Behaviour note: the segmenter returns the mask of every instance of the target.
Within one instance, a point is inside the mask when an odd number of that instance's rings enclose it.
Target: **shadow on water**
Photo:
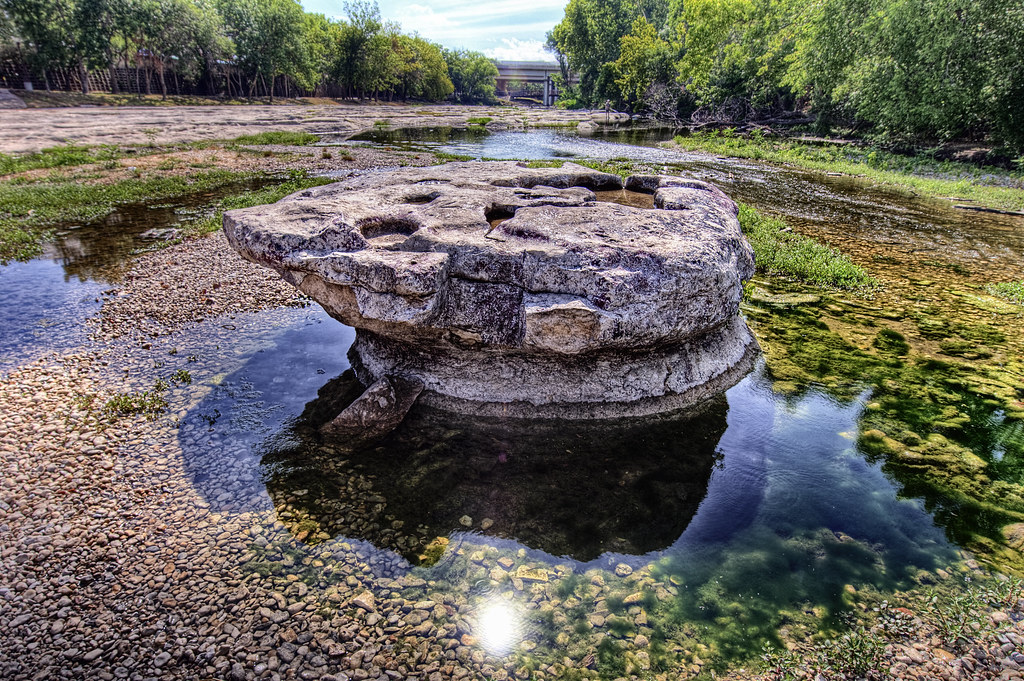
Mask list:
[[[723,394],[696,410],[646,419],[592,422],[474,418],[418,406],[397,429],[379,442],[364,444],[322,439],[316,430],[362,390],[350,371],[325,386],[283,436],[284,447],[269,445],[263,458],[270,497],[284,502],[297,487],[308,490],[302,501],[309,517],[330,535],[351,534],[352,523],[344,508],[356,478],[364,494],[381,500],[367,520],[386,531],[368,539],[416,560],[432,539],[468,530],[512,540],[545,553],[587,562],[607,552],[640,555],[669,547],[682,534],[705,496],[710,475],[721,458],[716,446],[725,429],[728,406]],[[396,525],[418,531],[416,538],[388,531]]]
[[[241,349],[248,334],[261,337],[262,346],[248,351],[239,370],[217,378],[204,398],[184,415],[178,432],[186,466],[200,492],[217,512],[237,512],[271,503],[294,532],[313,543],[338,537],[365,539],[385,550],[416,558],[434,538],[463,533],[489,536],[554,557],[567,555],[577,564],[606,564],[632,556],[677,555],[685,562],[716,553],[747,550],[742,539],[761,532],[783,540],[820,531],[843,535],[873,547],[895,573],[900,565],[929,566],[949,547],[919,501],[900,499],[878,464],[868,462],[855,446],[862,399],[838,402],[815,390],[785,399],[772,392],[761,365],[741,383],[695,412],[642,421],[573,423],[517,420],[476,420],[416,406],[400,427],[378,442],[357,446],[321,438],[317,428],[361,392],[344,359],[354,333],[318,312],[304,312],[273,335],[258,329],[232,331],[232,342]]]

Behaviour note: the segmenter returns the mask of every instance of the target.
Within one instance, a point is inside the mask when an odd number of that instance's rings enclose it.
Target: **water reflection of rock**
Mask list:
[[[694,410],[655,418],[589,422],[476,419],[416,406],[401,426],[384,439],[370,444],[324,440],[317,429],[363,390],[350,371],[325,385],[294,424],[264,444],[263,462],[267,487],[283,521],[305,540],[341,535],[367,540],[415,559],[433,539],[466,530],[512,539],[532,548],[585,561],[607,552],[642,554],[668,547],[681,536],[706,494],[709,478],[720,457],[717,444],[725,430],[728,405],[722,394]]]

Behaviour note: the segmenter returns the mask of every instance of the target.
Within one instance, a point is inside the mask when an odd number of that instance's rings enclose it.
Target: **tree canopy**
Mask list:
[[[563,101],[569,105],[599,106],[607,99],[629,110],[663,110],[668,100],[679,114],[726,121],[797,111],[813,114],[823,129],[840,124],[892,141],[922,143],[984,136],[1019,153],[1024,147],[1024,0],[570,0],[560,23],[548,34],[548,47],[579,76],[579,87],[563,89]]]
[[[169,74],[197,85],[204,82],[206,91],[250,96],[271,95],[275,92],[318,93],[328,90],[342,96],[441,101],[453,95],[460,101],[493,101],[497,71],[490,59],[479,53],[451,52],[416,35],[403,35],[396,24],[382,19],[376,2],[356,0],[344,3],[346,19],[336,20],[304,11],[298,0],[0,0],[0,48],[19,40],[38,78],[45,79],[49,68],[79,69],[84,90],[88,88],[87,70],[134,67],[137,90],[149,92],[152,74],[161,92],[167,95]],[[237,83],[214,73],[223,65],[232,65],[241,75]],[[452,81],[459,78],[458,92]]]

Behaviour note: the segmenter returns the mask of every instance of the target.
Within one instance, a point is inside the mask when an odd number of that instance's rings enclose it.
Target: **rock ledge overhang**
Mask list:
[[[626,179],[567,162],[562,168],[530,168],[515,162],[474,162],[370,173],[291,195],[274,204],[224,213],[224,230],[230,244],[247,259],[273,269],[320,304],[334,318],[357,329],[352,362],[365,385],[389,376],[419,381],[425,386],[421,399],[434,405],[471,413],[578,418],[600,418],[661,412],[687,406],[732,385],[749,370],[758,348],[739,312],[743,284],[754,272],[753,254],[739,227],[736,204],[711,184],[679,177],[640,175]],[[654,194],[654,210],[597,201],[595,193],[624,187]]]

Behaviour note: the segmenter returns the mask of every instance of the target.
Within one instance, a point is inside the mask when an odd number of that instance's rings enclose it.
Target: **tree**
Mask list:
[[[548,34],[548,45],[557,53],[565,56],[568,66],[580,79],[579,93],[583,105],[594,105],[609,99],[622,102],[621,94],[615,82],[617,75],[614,64],[620,57],[620,38],[628,34],[637,18],[644,18],[653,25],[662,26],[668,11],[668,4],[663,0],[569,0],[563,20]]]
[[[401,36],[396,39],[396,53],[398,57],[398,94],[403,99],[414,98],[440,102],[453,93],[454,87],[449,76],[448,69],[440,47],[417,36]]]
[[[362,0],[352,2],[346,2],[345,6],[348,22],[342,26],[338,51],[338,63],[335,70],[336,77],[350,95],[355,95],[362,99],[368,92],[373,93],[376,85],[377,75],[383,68],[382,61],[386,60],[388,43],[378,38],[385,29],[377,4]]]
[[[616,83],[622,99],[631,110],[645,105],[644,100],[648,92],[656,83],[664,86],[672,82],[674,76],[672,60],[673,55],[671,45],[659,35],[655,28],[646,18],[641,16],[635,19],[630,33],[620,39],[620,54],[615,63]]]
[[[497,102],[496,94],[496,80],[499,74],[494,62],[481,53],[463,50],[443,50],[444,59],[448,66],[448,70],[453,89],[453,98],[460,103],[473,103],[492,104]]]
[[[78,67],[83,94],[88,94],[89,90],[85,55],[76,29],[75,14],[75,3],[71,0],[0,0],[0,9],[6,13],[18,34],[33,47],[30,59],[35,71],[44,79],[48,90],[50,86],[46,70],[51,67]]]
[[[321,14],[307,13],[304,18],[303,39],[306,49],[307,73],[308,79],[301,84],[314,92],[328,79],[337,61],[341,29],[339,25],[331,21]]]
[[[234,40],[236,61],[251,80],[250,95],[258,80],[269,97],[273,102],[275,80],[280,76],[289,76],[296,79],[308,77],[309,59],[303,40],[304,12],[297,0],[223,0],[221,11],[226,20],[229,36]]]

